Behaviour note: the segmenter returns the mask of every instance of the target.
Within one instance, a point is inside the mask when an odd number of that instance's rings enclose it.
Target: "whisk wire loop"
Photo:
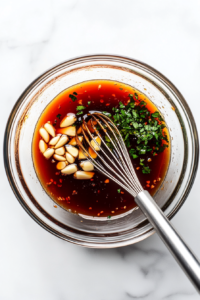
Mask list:
[[[77,137],[76,135],[76,137],[77,145],[79,146],[87,158],[91,163],[93,163],[97,170],[104,174],[109,178],[118,184],[128,192],[135,197],[136,195],[133,191],[128,188],[128,185],[125,185],[115,178],[115,177],[105,170],[105,168],[99,163],[97,163],[95,159],[91,157],[91,155],[89,153]],[[83,134],[84,136],[84,131]]]
[[[130,168],[132,176],[133,179],[136,184],[136,188],[140,188],[138,189],[138,193],[142,190],[143,190],[139,181],[136,174],[130,159],[130,157],[125,144],[121,135],[118,129],[115,124],[111,121],[111,119],[104,115],[102,118],[102,114],[98,113],[94,113],[96,114],[92,115],[94,118],[94,115],[98,115],[101,119],[102,121],[104,118],[104,123],[106,118],[107,119],[117,133],[118,135],[118,137],[116,137],[115,132],[111,129],[110,125],[109,128],[114,134],[115,139],[114,139],[119,145],[121,152],[124,157],[125,161],[127,167]]]
[[[119,157],[116,157],[109,147],[108,147],[103,138],[101,138],[101,136],[98,131],[94,125],[93,121],[91,121],[92,127],[95,131],[95,132],[101,140],[106,149],[109,153],[113,159],[114,160],[110,159],[110,158],[103,149],[101,149],[102,151],[111,163],[120,173],[127,182],[132,186],[133,186],[133,184],[129,177],[125,176],[123,172],[124,172],[123,166],[124,167],[126,168],[126,166],[123,161],[121,154],[117,148],[115,149]],[[95,119],[100,126],[102,126],[98,119],[95,118]],[[107,135],[112,142],[113,144],[113,142],[109,134],[107,132]],[[128,168],[127,171],[129,171]],[[103,127],[102,128],[103,130]]]
[[[89,145],[106,167],[113,173],[114,169],[106,162],[104,157],[98,153],[94,147],[93,147],[86,134],[85,133],[85,128],[90,137],[97,145],[99,148],[99,145],[94,138],[91,133],[85,121],[83,121],[82,131],[85,138],[85,139]],[[130,183],[126,181],[129,181],[126,176],[124,176],[123,172],[118,168],[107,154],[101,146],[100,148],[102,152],[108,160],[123,177],[122,179],[119,174],[116,171],[114,172],[117,177],[129,188],[130,188]],[[108,177],[109,173],[106,170],[106,169],[102,167],[103,166],[99,164],[101,167],[101,171],[107,175]],[[98,164],[96,160],[95,163],[96,168]],[[116,178],[112,176],[112,180],[114,180]],[[104,142],[104,140],[100,137],[102,142]],[[116,159],[112,152],[111,153],[115,159]],[[90,155],[88,151],[89,157]],[[108,149],[110,150],[109,147]]]
[[[114,124],[108,117],[110,124],[114,127],[114,131],[109,124],[101,114],[97,113],[96,113],[101,120],[106,124],[106,128],[108,128],[112,134],[113,136],[112,138],[109,134],[107,129],[103,132],[107,135],[113,146],[115,151],[118,153],[120,160],[124,168],[123,171],[125,173],[125,177],[129,179],[129,182],[132,187],[139,193],[141,190],[137,187],[140,186],[140,182],[138,180],[134,170],[131,163],[129,155],[127,151],[125,152],[126,147],[122,147],[122,145],[126,146],[125,145],[122,138],[120,133],[116,126]],[[116,157],[117,156],[114,156],[116,161],[119,163],[119,162]],[[92,117],[96,119],[98,122],[93,113]],[[117,132],[117,136],[115,132],[115,130]],[[103,138],[102,141],[104,141]],[[100,123],[99,121],[98,124]],[[128,165],[127,163],[128,160]]]
[[[143,190],[139,181],[136,175],[133,167],[127,150],[122,137],[119,131],[113,122],[106,116],[100,113],[94,113],[90,116],[92,117],[90,122],[92,130],[101,139],[101,143],[100,145],[94,137],[94,135],[88,127],[87,122],[83,120],[82,128],[82,132],[87,145],[96,153],[98,160],[94,159],[84,145],[80,141],[76,135],[76,142],[83,152],[87,157],[93,164],[97,169],[119,185],[135,197],[139,192]],[[110,149],[104,139],[95,125],[93,121],[95,121],[100,127],[104,134],[108,138],[112,145],[112,149]],[[94,144],[97,146],[99,151],[93,146]],[[93,141],[93,145],[92,145],[91,141]]]

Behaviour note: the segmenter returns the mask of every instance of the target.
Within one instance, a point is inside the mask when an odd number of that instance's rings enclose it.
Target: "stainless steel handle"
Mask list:
[[[200,294],[200,263],[172,226],[162,211],[155,202],[151,196],[147,191],[142,191],[136,196],[135,201],[141,209],[155,229],[161,238],[173,255],[188,277],[196,288]]]

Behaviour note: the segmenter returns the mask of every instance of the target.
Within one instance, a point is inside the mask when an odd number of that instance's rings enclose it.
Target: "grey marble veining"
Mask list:
[[[198,129],[200,129],[200,102],[199,98],[200,68],[200,2],[196,0],[141,1],[131,0],[109,0],[105,1],[79,0],[0,0],[0,101],[1,138],[0,142],[2,148],[4,130],[8,116],[16,100],[30,82],[47,69],[72,57],[96,53],[112,53],[132,57],[150,64],[167,76],[178,88],[187,100],[196,120]],[[124,248],[101,250],[81,248],[58,239],[42,229],[29,217],[16,200],[8,184],[3,165],[2,155],[0,159],[1,188],[0,231],[1,242],[0,251],[0,300],[75,300],[84,299],[107,300],[125,300],[134,299],[157,300],[163,299],[176,300],[196,300],[200,298],[158,237],[154,235],[141,243]],[[199,189],[200,173],[198,172],[194,186],[186,202],[172,222],[180,233],[196,254],[200,258],[200,208]]]

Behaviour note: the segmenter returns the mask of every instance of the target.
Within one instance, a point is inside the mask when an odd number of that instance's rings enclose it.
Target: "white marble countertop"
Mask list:
[[[16,100],[30,82],[47,69],[72,57],[96,53],[110,53],[132,57],[147,63],[160,71],[174,83],[186,98],[196,120],[198,129],[200,129],[200,101],[199,97],[200,75],[200,2],[196,0],[141,1],[131,0],[111,0],[103,1],[82,0],[0,0],[0,7],[0,83],[1,107],[0,111],[1,127],[1,148],[3,143],[3,137],[6,121]],[[1,178],[0,185],[1,191],[0,228],[0,300],[77,300],[81,299],[112,300],[142,299],[149,300],[165,299],[176,300],[195,300],[199,298],[195,290],[169,253],[156,234],[141,243],[129,247],[106,250],[85,249],[60,240],[44,230],[33,221],[18,203],[7,181],[1,156]],[[172,222],[196,254],[200,257],[200,202],[198,185],[200,181],[200,172],[198,172],[193,188],[186,202]]]

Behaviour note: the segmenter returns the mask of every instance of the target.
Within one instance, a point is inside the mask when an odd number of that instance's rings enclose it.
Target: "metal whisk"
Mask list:
[[[193,284],[199,293],[200,291],[200,264],[198,260],[184,242],[172,226],[162,211],[157,205],[149,193],[143,189],[132,165],[129,154],[122,137],[118,129],[110,118],[100,113],[94,113],[90,115],[90,125],[83,119],[82,132],[85,139],[85,144],[81,143],[76,135],[76,142],[83,152],[94,166],[97,169],[119,185],[133,196],[136,203],[141,209],[175,258]],[[88,146],[92,149],[96,156],[95,160],[88,151]],[[100,138],[101,143],[99,144],[94,136],[94,134]],[[110,146],[109,148],[105,140],[109,141]]]

